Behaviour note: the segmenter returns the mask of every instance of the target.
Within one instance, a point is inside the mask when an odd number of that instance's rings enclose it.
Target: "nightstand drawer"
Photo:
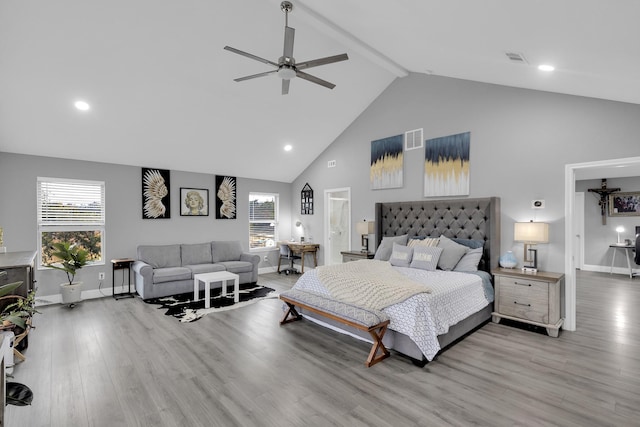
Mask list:
[[[519,278],[500,277],[498,311],[504,314],[541,323],[549,323],[549,284],[546,282],[533,281]]]

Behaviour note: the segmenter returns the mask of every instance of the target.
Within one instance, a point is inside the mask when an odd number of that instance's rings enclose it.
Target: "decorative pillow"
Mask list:
[[[391,265],[401,267],[409,267],[412,259],[413,249],[412,248],[394,243],[393,246],[392,253],[389,260]]]
[[[457,243],[441,234],[438,246],[443,249],[443,251],[438,261],[438,268],[445,270],[452,270],[460,260],[469,250],[469,248],[463,245]]]
[[[431,247],[436,247],[440,239],[436,238],[431,238],[428,237],[419,239],[413,238],[409,239],[407,246],[412,247],[422,246]]]
[[[453,270],[463,272],[473,272],[478,271],[478,266],[482,257],[483,253],[483,248],[482,247],[470,250],[462,257]]]
[[[413,255],[410,267],[430,271],[434,271],[436,270],[439,258],[442,252],[442,248],[437,247],[423,246],[417,246],[413,248]]]
[[[379,260],[388,261],[391,255],[393,247],[393,243],[398,243],[398,244],[406,246],[408,237],[408,235],[404,235],[396,236],[388,236],[383,238],[374,256],[374,259]]]
[[[466,246],[471,249],[483,248],[484,246],[484,241],[478,240],[467,239],[457,238],[452,238],[453,241],[459,244]]]

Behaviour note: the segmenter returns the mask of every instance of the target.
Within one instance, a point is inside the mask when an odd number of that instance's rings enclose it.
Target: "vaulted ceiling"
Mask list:
[[[103,2],[82,0],[0,1],[0,151],[69,158],[291,182],[394,80],[412,72],[640,104],[640,1],[565,0],[561,1],[466,0],[450,1],[418,0],[294,0],[288,24],[295,29],[294,58],[299,62],[347,52],[350,60],[309,69],[308,73],[336,84],[333,91],[298,78],[292,79],[289,94],[282,96],[280,79],[270,76],[239,82],[232,79],[271,70],[271,66],[223,50],[225,44],[275,62],[283,53],[284,15],[277,0],[115,0]],[[82,113],[72,106],[78,98],[90,103],[91,109]],[[519,53],[527,62],[510,61],[505,53]],[[536,69],[540,63],[556,66],[552,73]],[[288,153],[282,150],[287,143],[293,147]]]

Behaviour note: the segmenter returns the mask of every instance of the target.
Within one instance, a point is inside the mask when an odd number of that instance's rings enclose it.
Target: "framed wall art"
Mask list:
[[[161,169],[142,168],[142,206],[143,204],[142,215],[142,219],[151,219],[170,218],[170,170]]]
[[[216,219],[236,219],[236,177],[215,175],[216,202]]]
[[[469,178],[470,132],[457,134],[426,140],[425,147],[424,180],[424,197],[445,196],[460,196],[469,195]]]
[[[618,192],[609,195],[609,216],[640,216],[640,192]]]
[[[308,215],[313,215],[313,203],[314,205],[313,197],[313,191],[307,182],[301,192],[301,214]]]
[[[370,173],[370,179],[371,189],[401,188],[403,184],[403,134],[372,141],[371,146]]]
[[[181,205],[180,216],[209,216],[209,192],[207,189],[185,188],[180,188],[180,197]]]

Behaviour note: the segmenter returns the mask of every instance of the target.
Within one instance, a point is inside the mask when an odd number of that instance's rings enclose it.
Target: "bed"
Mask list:
[[[463,272],[427,271],[404,267],[393,267],[399,272],[419,282],[431,283],[431,294],[417,294],[399,304],[395,304],[384,309],[392,320],[383,340],[385,346],[409,357],[416,364],[422,366],[437,356],[443,349],[490,320],[492,311],[493,293],[490,270],[498,266],[500,235],[500,199],[496,197],[375,203],[377,258],[390,242],[407,234],[407,239],[424,239],[444,237],[465,245],[471,243],[481,247],[475,251],[481,254],[477,272]],[[340,323],[304,310],[300,313],[306,318],[326,327],[367,340],[367,335],[358,331],[344,329]],[[305,273],[293,288],[326,294],[327,289],[319,278],[317,272],[313,270]],[[476,299],[462,304],[462,299],[471,297],[473,293]],[[422,317],[419,322],[410,316]],[[457,305],[464,306],[458,313]],[[455,318],[455,323],[445,324]],[[356,263],[365,263],[370,261],[363,260]],[[443,321],[438,316],[447,317]]]

